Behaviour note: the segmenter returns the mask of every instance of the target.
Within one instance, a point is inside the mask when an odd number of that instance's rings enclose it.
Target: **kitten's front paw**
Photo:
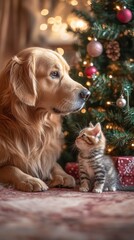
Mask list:
[[[109,191],[111,191],[115,192],[116,191],[116,187],[114,186],[113,186],[109,188]]]
[[[90,190],[88,189],[90,188],[81,186],[79,189],[80,192],[88,192]]]
[[[102,189],[98,188],[94,188],[92,191],[92,192],[97,193],[102,193]]]

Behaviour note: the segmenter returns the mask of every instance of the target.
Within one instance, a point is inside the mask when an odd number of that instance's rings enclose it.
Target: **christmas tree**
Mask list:
[[[74,36],[77,36],[77,42],[74,47],[79,58],[77,63],[71,70],[71,75],[75,80],[79,82],[90,90],[91,95],[84,108],[78,113],[65,117],[63,124],[65,139],[64,151],[62,158],[62,165],[69,161],[76,161],[77,155],[77,150],[73,147],[76,136],[82,128],[88,126],[89,122],[95,123],[100,122],[107,140],[106,153],[112,156],[130,156],[134,155],[134,57],[134,22],[133,18],[134,10],[134,0],[97,0],[99,1],[93,0],[91,2],[90,9],[83,10],[74,9],[73,11],[79,18],[84,20],[87,24],[86,30],[76,29],[69,27],[69,31],[73,32]]]

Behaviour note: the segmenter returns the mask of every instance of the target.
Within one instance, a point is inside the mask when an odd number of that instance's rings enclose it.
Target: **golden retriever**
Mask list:
[[[89,91],[80,84],[71,79],[68,74],[69,69],[68,65],[62,56],[52,50],[35,47],[25,49],[11,59],[0,75],[0,182],[12,185],[16,189],[23,191],[43,191],[48,189],[48,185],[52,187],[59,185],[63,187],[74,187],[75,181],[73,177],[64,172],[60,165],[56,162],[60,156],[62,150],[63,138],[61,120],[62,116],[80,110],[84,105],[85,101],[89,95]]]

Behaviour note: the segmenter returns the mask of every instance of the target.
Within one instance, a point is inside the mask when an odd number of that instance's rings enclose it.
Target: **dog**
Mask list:
[[[57,162],[62,150],[63,141],[62,124],[62,120],[63,116],[80,110],[84,106],[85,102],[91,93],[80,84],[73,80],[69,75],[69,67],[65,59],[59,54],[53,50],[35,47],[25,49],[9,60],[6,66],[0,74],[0,183],[8,184],[21,191],[32,192],[44,191],[51,187],[61,186],[64,187],[75,187],[75,181],[73,177],[67,174]]]

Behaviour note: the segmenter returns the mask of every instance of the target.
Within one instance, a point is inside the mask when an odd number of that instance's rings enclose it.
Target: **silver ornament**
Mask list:
[[[122,108],[126,106],[126,100],[122,94],[118,100],[117,98],[116,105],[121,108]]]

